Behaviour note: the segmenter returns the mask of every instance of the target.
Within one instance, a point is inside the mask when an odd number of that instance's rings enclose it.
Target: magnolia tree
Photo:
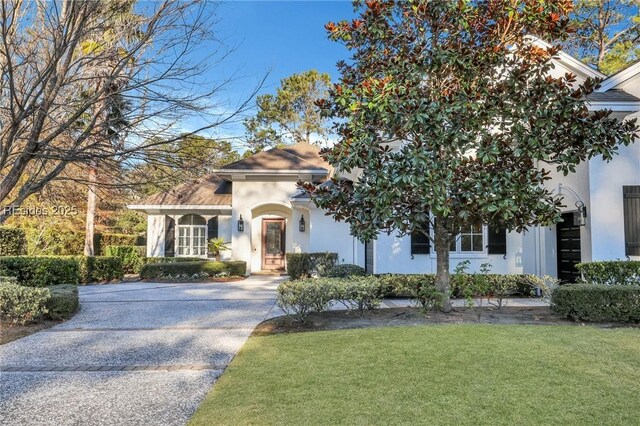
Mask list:
[[[595,156],[611,159],[620,144],[630,144],[638,130],[634,122],[619,122],[607,111],[589,112],[585,98],[598,83],[590,79],[580,85],[572,74],[551,78],[552,60],[560,48],[542,46],[530,34],[549,40],[564,40],[570,32],[568,23],[572,5],[571,0],[539,1],[498,0],[459,2],[398,1],[354,1],[358,19],[326,24],[330,39],[344,44],[352,54],[350,62],[339,62],[340,81],[331,89],[329,99],[317,103],[335,122],[340,141],[321,155],[343,175],[334,177],[331,184],[317,186],[301,183],[317,206],[326,209],[335,219],[349,222],[353,234],[363,240],[373,240],[380,231],[405,235],[420,231],[433,241],[437,255],[437,286],[444,296],[444,310],[450,310],[449,247],[464,226],[481,223],[522,231],[534,225],[548,225],[559,221],[561,203],[545,185],[553,168],[565,174],[573,172],[579,163]]]

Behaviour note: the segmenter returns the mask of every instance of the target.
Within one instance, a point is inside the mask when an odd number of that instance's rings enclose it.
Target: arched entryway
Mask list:
[[[289,224],[292,216],[292,208],[279,204],[263,204],[252,209],[252,237],[253,255],[251,260],[252,266],[252,270],[285,270],[285,252],[290,251],[291,241],[291,232]]]

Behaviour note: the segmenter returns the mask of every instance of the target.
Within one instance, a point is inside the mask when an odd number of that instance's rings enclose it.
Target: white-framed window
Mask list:
[[[450,246],[450,254],[484,254],[487,239],[486,232],[486,226],[479,223],[477,224],[471,224],[462,228],[460,233],[456,235]],[[431,236],[435,239],[435,234]]]
[[[181,217],[176,228],[177,238],[177,256],[189,257],[190,256],[206,256],[207,252],[207,231],[206,220],[201,216],[193,214],[189,214]]]

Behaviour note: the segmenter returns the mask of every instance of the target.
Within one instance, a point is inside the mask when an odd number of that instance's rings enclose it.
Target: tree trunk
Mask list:
[[[95,256],[94,245],[94,223],[96,207],[96,191],[97,169],[97,161],[92,160],[89,171],[89,177],[86,220],[84,252],[84,256]]]
[[[443,219],[436,218],[435,225],[435,245],[437,266],[436,283],[436,287],[443,295],[442,311],[446,313],[451,311],[452,307],[450,298],[451,294],[450,287],[449,262],[449,252],[451,240],[450,234],[446,228]]]

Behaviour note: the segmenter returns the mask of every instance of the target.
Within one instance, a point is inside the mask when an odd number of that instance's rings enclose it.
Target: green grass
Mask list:
[[[640,329],[603,329],[588,327],[560,326],[441,325],[437,326],[394,327],[275,335],[251,338],[230,365],[191,420],[191,425],[228,424],[317,424],[322,425],[345,424],[470,424],[609,424],[613,425],[638,424],[640,417]]]

